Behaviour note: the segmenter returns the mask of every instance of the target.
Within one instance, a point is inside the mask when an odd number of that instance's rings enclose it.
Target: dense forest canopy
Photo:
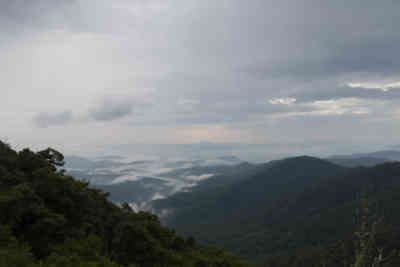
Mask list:
[[[35,153],[28,149],[17,152],[1,141],[0,144],[0,266],[8,267],[12,266],[19,267],[55,267],[64,266],[99,267],[136,266],[140,267],[161,266],[248,266],[225,251],[198,245],[192,237],[184,238],[175,234],[175,231],[162,226],[157,216],[146,212],[135,213],[128,204],[118,205],[114,204],[107,199],[107,193],[89,187],[88,183],[79,181],[68,175],[60,168],[63,164],[63,155],[53,149],[49,149]]]

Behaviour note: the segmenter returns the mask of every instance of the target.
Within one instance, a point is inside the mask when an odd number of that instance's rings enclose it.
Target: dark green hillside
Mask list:
[[[339,265],[332,264],[327,266],[348,266],[354,257],[354,247],[348,245],[343,248],[335,248],[340,240],[352,244],[353,234],[356,230],[355,213],[359,209],[361,192],[367,191],[370,213],[384,218],[385,226],[381,229],[384,233],[380,243],[392,248],[396,246],[391,243],[399,244],[391,236],[397,236],[397,229],[400,224],[400,163],[387,163],[371,168],[363,168],[347,169],[316,158],[306,157],[297,157],[276,162],[272,167],[260,171],[249,179],[233,185],[208,191],[179,194],[156,203],[158,207],[169,208],[175,212],[167,222],[183,233],[197,237],[202,241],[222,246],[256,262],[271,263],[266,266],[321,266],[321,262],[332,255],[338,253],[348,260],[348,264]],[[333,245],[333,253],[327,250]],[[342,255],[344,250],[348,255]]]
[[[163,227],[156,216],[144,212],[134,213],[128,205],[119,207],[109,201],[106,194],[99,190],[89,188],[87,183],[76,180],[59,169],[63,164],[63,156],[56,151],[50,149],[36,153],[27,149],[17,152],[0,141],[0,267],[25,267],[29,266],[42,267],[76,266],[80,267],[153,266],[246,266],[238,260],[224,251],[198,246],[192,237],[186,239],[176,235],[173,230]]]
[[[191,223],[199,225],[222,225],[226,221],[235,221],[238,217],[243,225],[247,219],[250,223],[255,217],[264,216],[262,214],[287,198],[293,198],[294,194],[298,194],[307,188],[314,185],[322,180],[327,174],[332,175],[336,175],[345,171],[345,168],[330,163],[316,158],[308,157],[305,156],[272,162],[274,164],[266,164],[258,168],[256,174],[252,173],[250,177],[234,184],[202,192],[182,193],[171,197],[165,200],[160,200],[155,203],[156,208],[169,208],[175,210],[175,216],[171,217],[169,221],[171,225],[179,226],[178,229],[185,229],[185,226]]]
[[[192,190],[197,191],[206,190],[210,190],[218,187],[230,185],[246,179],[250,177],[257,172],[257,170],[263,167],[258,164],[252,164],[245,162],[234,165],[227,165],[205,166],[198,166],[186,169],[178,169],[161,175],[167,177],[176,177],[188,175],[194,175],[211,174],[215,175],[208,179],[199,182],[197,186],[193,187]]]

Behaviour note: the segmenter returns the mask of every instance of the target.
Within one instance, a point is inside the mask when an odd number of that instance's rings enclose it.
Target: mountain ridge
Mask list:
[[[324,247],[339,239],[349,239],[355,230],[353,221],[354,213],[358,208],[361,193],[367,189],[375,213],[383,212],[375,207],[385,207],[387,223],[400,226],[400,217],[396,215],[400,212],[394,199],[400,199],[400,162],[388,162],[372,167],[345,168],[321,159],[307,156],[300,156],[276,161],[271,168],[264,169],[253,176],[234,185],[208,192],[195,192],[176,195],[166,199],[156,201],[156,206],[175,209],[170,218],[165,219],[167,224],[175,227],[180,233],[195,235],[203,243],[215,244],[231,250],[247,258],[264,264],[284,251],[298,257],[296,250],[300,248],[312,251],[317,244]]]

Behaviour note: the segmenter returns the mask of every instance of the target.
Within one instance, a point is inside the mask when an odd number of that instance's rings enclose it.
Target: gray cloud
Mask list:
[[[400,100],[400,89],[395,89],[385,92],[378,89],[353,88],[346,85],[330,84],[332,85],[326,84],[328,85],[321,85],[317,87],[305,88],[297,92],[294,92],[291,96],[296,98],[298,102],[307,102],[317,100],[326,100],[340,98],[357,98],[373,100],[388,100],[395,101]]]
[[[60,126],[65,125],[71,122],[73,118],[73,115],[71,111],[62,111],[64,112],[56,113],[50,113],[46,112],[35,115],[33,119],[33,123],[38,127],[42,128],[46,128],[52,126]]]
[[[313,54],[305,58],[293,58],[293,62],[289,62],[285,64],[272,65],[268,63],[259,63],[245,67],[242,71],[259,79],[269,79],[291,77],[296,77],[301,80],[309,81],[311,80],[328,78],[350,73],[365,73],[378,74],[384,77],[397,74],[400,67],[400,55],[396,54],[397,46],[400,42],[400,38],[395,39],[375,40],[374,39],[361,42],[351,42],[341,45],[331,45],[331,47],[325,48],[329,54],[317,57]]]
[[[0,2],[0,20],[2,24],[1,28],[7,32],[14,31],[26,31],[27,29],[38,28],[57,28],[66,24],[69,20],[68,18],[76,17],[80,14],[73,13],[73,7],[77,5],[78,2],[74,0],[56,0],[52,1],[48,0],[36,0],[32,1],[22,0],[6,0]],[[77,8],[75,11],[79,11]]]
[[[133,99],[127,97],[113,96],[109,96],[103,98],[96,106],[89,110],[89,114],[92,119],[99,121],[111,121],[119,119],[125,117],[129,115],[133,112],[135,104]]]
[[[195,23],[193,33],[200,37],[195,39],[195,43],[190,43],[192,48],[197,49],[200,55],[206,57],[211,56],[226,60],[226,64],[235,64],[238,68],[262,78],[272,79],[276,78],[297,76],[297,79],[313,79],[335,75],[347,72],[355,72],[364,71],[390,74],[397,71],[399,59],[395,51],[399,40],[399,36],[394,27],[399,4],[392,1],[381,3],[369,1],[338,1],[330,2],[304,1],[293,3],[293,1],[281,1],[279,5],[268,1],[249,1],[251,2],[230,1],[228,7],[224,3],[211,5],[220,8],[212,9],[206,20],[198,20],[202,23]],[[204,15],[200,11],[198,16]],[[204,6],[209,5],[207,1]]]
[[[397,28],[400,2],[367,0],[306,1],[238,0],[219,1],[203,0],[114,0],[87,0],[83,1],[53,0],[21,1],[0,1],[0,86],[7,96],[0,104],[11,114],[19,111],[11,103],[21,102],[26,110],[55,110],[61,107],[87,118],[70,127],[81,127],[108,142],[107,130],[112,128],[118,141],[143,129],[142,135],[153,142],[189,142],[211,138],[207,133],[215,129],[214,137],[219,135],[218,129],[223,128],[227,136],[234,136],[236,142],[282,142],[299,139],[305,142],[320,138],[331,138],[328,143],[333,145],[335,130],[323,122],[330,121],[337,129],[344,128],[362,134],[362,129],[387,128],[395,132],[400,130],[394,123],[399,118],[400,92],[398,88],[387,89],[349,86],[350,83],[371,84],[400,82],[400,33]],[[19,129],[29,117],[20,111],[19,121],[12,120],[13,116],[3,113],[2,120],[8,122],[8,129]],[[46,118],[35,124],[50,126],[52,119]],[[93,121],[107,121],[107,129],[103,128]],[[291,103],[270,100],[295,98]],[[135,135],[130,142],[142,142],[142,138]],[[386,130],[384,140],[395,140]],[[102,95],[110,96],[97,102],[92,102]],[[189,132],[183,141],[179,133]],[[5,134],[18,136],[18,132]],[[370,135],[370,140],[380,141]],[[156,126],[163,130],[150,129]],[[25,138],[21,130],[20,137]]]

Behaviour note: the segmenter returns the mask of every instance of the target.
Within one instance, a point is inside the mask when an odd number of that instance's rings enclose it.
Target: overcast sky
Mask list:
[[[194,143],[203,141],[220,143],[285,144],[307,144],[310,148],[315,144],[336,152],[336,146],[358,145],[366,150],[400,144],[400,1],[394,0],[295,0],[217,0],[0,0],[0,138],[18,147],[56,147],[67,153],[83,152],[96,146],[143,143]]]

